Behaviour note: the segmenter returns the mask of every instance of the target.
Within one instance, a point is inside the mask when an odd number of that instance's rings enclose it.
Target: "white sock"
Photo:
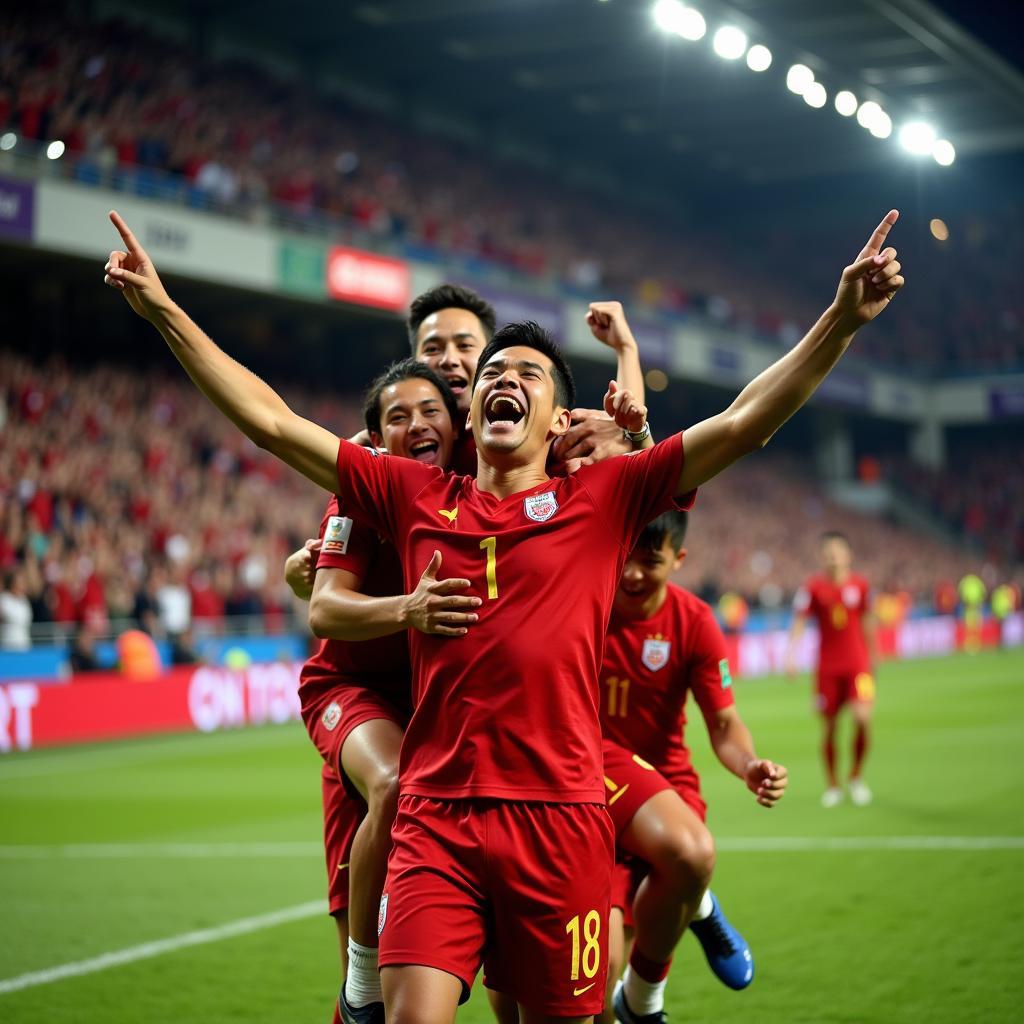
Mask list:
[[[644,1016],[662,1011],[664,1007],[664,994],[668,978],[658,982],[649,982],[640,977],[628,964],[623,977],[623,987],[626,1001],[631,1011],[638,1016]]]
[[[691,920],[696,921],[704,920],[710,916],[713,911],[713,901],[709,890],[705,890],[699,906],[697,910],[693,915]]]
[[[348,969],[345,985],[345,998],[349,1005],[355,1008],[362,1007],[370,1003],[382,1001],[382,996],[378,963],[378,949],[374,947],[365,947],[349,938],[347,946],[348,954]]]

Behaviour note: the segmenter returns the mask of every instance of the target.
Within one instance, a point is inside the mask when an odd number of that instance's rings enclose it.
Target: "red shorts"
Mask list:
[[[561,1016],[589,1016],[603,1009],[607,967],[607,932],[613,846],[612,825],[604,805],[519,802],[484,799],[443,801],[406,795],[400,798],[386,883],[379,915],[379,966],[420,965],[440,969],[462,980],[465,999],[482,962],[485,970],[485,984],[537,1012]]]
[[[354,729],[368,721],[383,719],[395,722],[403,731],[408,723],[410,713],[376,690],[348,682],[343,682],[317,694],[314,700],[302,706],[302,716],[312,741],[326,763],[336,769],[353,796],[359,796],[341,770],[340,764],[341,750],[345,741]]]
[[[347,910],[349,903],[349,865],[352,842],[359,825],[367,813],[367,806],[361,798],[351,795],[334,770],[325,763],[322,768],[322,793],[324,832],[324,844],[328,884],[329,911],[331,915]]]
[[[865,670],[858,673],[819,673],[817,678],[816,707],[819,712],[827,717],[834,717],[845,704],[856,701],[871,702],[875,699],[875,684],[873,676],[870,671]]]
[[[620,837],[640,807],[656,794],[674,787],[650,764],[613,741],[605,739],[603,743],[604,778],[608,809],[614,826],[616,841]]]
[[[648,866],[642,860],[619,851],[613,873],[611,905],[622,910],[626,927],[633,927],[632,903],[638,888],[648,871]],[[701,796],[699,777],[693,770],[676,775],[672,786],[688,806],[702,822],[706,822],[706,805]]]

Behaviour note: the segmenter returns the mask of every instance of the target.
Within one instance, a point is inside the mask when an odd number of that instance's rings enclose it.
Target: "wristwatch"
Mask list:
[[[624,428],[624,439],[631,444],[634,448],[640,445],[651,436],[651,429],[649,421],[645,421],[643,428],[637,432],[632,432]]]

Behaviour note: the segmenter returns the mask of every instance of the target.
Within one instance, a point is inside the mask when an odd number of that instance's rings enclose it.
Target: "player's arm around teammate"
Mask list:
[[[773,435],[813,394],[850,345],[857,331],[880,314],[905,282],[895,248],[882,248],[899,212],[894,209],[887,214],[852,263],[843,270],[835,298],[803,340],[748,384],[726,410],[685,430],[686,456],[677,493],[686,493],[718,474],[737,459],[764,446]]]

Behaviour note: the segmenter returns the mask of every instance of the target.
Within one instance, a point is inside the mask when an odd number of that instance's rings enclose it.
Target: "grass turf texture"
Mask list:
[[[755,952],[757,976],[749,991],[732,994],[711,976],[691,935],[686,937],[669,981],[667,1009],[675,1020],[727,1023],[1016,1021],[1024,994],[1024,930],[1018,917],[1024,890],[1024,849],[883,849],[729,850],[729,839],[1024,836],[1020,732],[1024,711],[1024,653],[999,653],[888,665],[880,675],[875,744],[867,775],[877,797],[869,808],[821,809],[816,723],[809,711],[808,684],[768,680],[737,683],[737,697],[762,754],[788,764],[792,781],[785,801],[770,813],[757,807],[739,783],[713,763],[698,715],[690,731],[711,811],[709,823],[722,844],[714,889]],[[317,900],[324,891],[317,756],[299,728],[291,726],[208,736],[193,735],[13,756],[0,761],[0,900],[4,924],[0,953],[0,1020],[13,1024],[119,1022],[326,1022],[338,980],[335,931],[328,917],[319,915],[77,977],[3,994],[2,979]],[[479,984],[459,1020],[483,1024],[491,1019]],[[144,844],[140,849],[83,847],[65,851],[65,844]],[[200,844],[182,850],[152,844]]]

